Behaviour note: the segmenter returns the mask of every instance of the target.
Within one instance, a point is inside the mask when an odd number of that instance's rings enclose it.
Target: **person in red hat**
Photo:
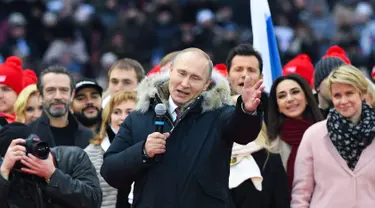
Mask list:
[[[216,64],[214,67],[214,69],[218,71],[219,73],[225,77],[228,77],[228,73],[227,70],[228,70],[226,65],[221,63],[222,64]]]
[[[313,82],[314,71],[314,67],[309,56],[306,54],[301,54],[299,55],[298,55],[290,61],[284,66],[282,71],[283,75],[284,76],[295,73],[298,74],[304,78],[309,84],[312,89],[314,87]]]
[[[23,72],[23,88],[25,88],[30,85],[38,83],[37,82],[37,76],[35,72],[33,70],[29,69],[25,69]]]
[[[345,62],[345,63],[350,65],[351,63],[351,62],[347,56],[345,51],[340,47],[336,45],[335,45],[331,47],[327,50],[327,51],[325,55],[321,58],[323,59],[324,58],[331,57],[335,57],[339,58]]]
[[[316,92],[315,95],[318,102],[321,110],[324,116],[327,117],[330,109],[332,108],[333,104],[330,96],[328,87],[327,78],[332,71],[338,67],[347,64],[351,64],[351,62],[342,48],[336,45],[334,45],[328,49],[324,56],[315,64],[314,75],[314,87]]]
[[[0,116],[5,118],[9,124],[15,119],[13,106],[17,99],[18,95],[23,89],[23,78],[22,63],[21,59],[15,56],[10,56],[12,57],[8,57],[4,63],[0,65]]]

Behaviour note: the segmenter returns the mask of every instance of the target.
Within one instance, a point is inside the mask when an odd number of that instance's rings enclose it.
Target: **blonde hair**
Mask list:
[[[187,48],[177,53],[173,60],[173,65],[175,65],[176,59],[177,61],[179,57],[185,53],[195,53],[204,57],[208,62],[208,67],[209,77],[213,76],[212,75],[213,66],[213,62],[211,60],[210,56],[202,50],[201,49],[192,47],[193,48]]]
[[[159,65],[160,65],[160,69],[161,68],[168,64],[168,63],[173,61],[173,60],[177,55],[180,51],[175,51],[170,53],[169,53],[162,58]]]
[[[332,85],[336,83],[345,84],[351,85],[353,87],[359,92],[361,96],[362,96],[366,95],[368,88],[368,83],[363,73],[357,68],[351,65],[343,65],[331,72],[327,79],[328,81],[329,92],[332,97],[331,93]]]
[[[39,96],[39,92],[38,92],[36,84],[32,84],[23,89],[19,95],[14,105],[14,110],[16,117],[15,121],[24,123],[26,122],[25,113],[26,108],[29,98],[34,95]]]
[[[371,106],[374,108],[375,108],[375,84],[373,83],[372,82],[370,79],[366,78],[366,79],[368,83],[368,91],[367,93],[372,100]]]
[[[103,110],[102,115],[102,120],[99,133],[91,142],[91,143],[96,145],[100,145],[107,133],[106,132],[106,127],[110,122],[111,114],[115,106],[119,105],[123,102],[133,101],[136,102],[136,92],[134,91],[121,91],[114,94],[106,106]]]

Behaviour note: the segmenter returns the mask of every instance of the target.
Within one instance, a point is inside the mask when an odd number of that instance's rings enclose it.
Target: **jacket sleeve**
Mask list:
[[[101,168],[101,174],[108,184],[118,189],[128,189],[131,185],[136,179],[146,168],[151,166],[152,162],[144,159],[142,155],[145,141],[134,143],[133,136],[134,136],[131,130],[133,115],[135,114],[130,114],[122,124],[119,131],[116,135],[114,139],[109,148],[104,155],[103,164]]]
[[[269,163],[271,170],[271,172],[272,178],[271,178],[273,186],[272,192],[271,207],[274,208],[290,208],[290,198],[288,186],[288,178],[282,163],[281,156],[278,154],[268,153],[270,154]]]
[[[67,174],[58,169],[57,168],[50,179],[50,183],[46,187],[46,194],[52,198],[69,204],[68,207],[91,208],[98,208],[101,206],[102,198],[102,193],[96,171],[89,158],[83,150],[78,155],[77,159],[72,167],[71,173]]]
[[[10,190],[11,182],[7,180],[0,175],[0,207],[6,207],[5,204],[6,206],[8,195]]]
[[[223,126],[224,134],[224,138],[230,140],[239,144],[246,144],[256,139],[260,131],[262,126],[263,117],[263,113],[258,106],[258,108],[255,114],[251,115],[252,114],[245,113],[242,107],[243,102],[241,96],[238,97],[235,109],[234,111],[232,108],[226,108],[222,114]]]
[[[297,152],[295,163],[294,172],[294,179],[293,184],[292,195],[291,208],[306,208],[310,207],[310,202],[314,189],[314,179],[313,162],[312,143],[314,136],[314,132],[310,127],[305,133],[303,137]]]

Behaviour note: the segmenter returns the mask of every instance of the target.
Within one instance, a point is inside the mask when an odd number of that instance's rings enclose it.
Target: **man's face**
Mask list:
[[[128,69],[130,70],[122,69],[118,69],[114,68],[111,72],[109,79],[109,84],[108,88],[111,94],[113,94],[117,92],[125,90],[130,91],[135,91],[138,85],[138,81],[136,73],[134,69]]]
[[[75,93],[75,96],[71,105],[71,108],[73,112],[76,117],[82,124],[86,126],[95,124],[100,121],[102,108],[101,105],[102,100],[101,95],[96,89],[91,87],[87,87],[82,89]]]
[[[7,113],[13,113],[14,104],[16,101],[18,96],[17,95],[15,91],[7,85],[3,84],[0,84],[0,112]]]
[[[176,105],[181,106],[187,103],[195,98],[200,95],[203,90],[207,89],[211,81],[209,77],[208,62],[206,58],[196,52],[186,52],[181,54],[171,67],[170,72],[169,91],[172,99]]]
[[[46,73],[42,78],[42,83],[43,87],[42,92],[42,100],[44,109],[50,116],[55,117],[61,117],[67,114],[72,97],[71,81],[68,75],[64,74],[50,73]]]
[[[232,60],[231,67],[229,70],[228,79],[230,83],[232,92],[235,94],[240,94],[242,91],[244,84],[245,77],[248,76],[251,78],[251,86],[252,86],[258,81],[262,78],[262,74],[260,72],[259,63],[256,57],[254,56],[248,56],[236,55]]]

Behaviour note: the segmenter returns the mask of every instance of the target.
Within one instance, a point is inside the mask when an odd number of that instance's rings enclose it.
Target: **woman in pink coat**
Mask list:
[[[362,101],[367,92],[368,83],[362,73],[356,68],[350,65],[344,65],[332,72],[328,78],[329,88],[334,106],[330,111],[328,118],[324,121],[316,123],[307,130],[304,135],[297,154],[295,164],[295,174],[293,186],[291,208],[371,208],[375,207],[375,142],[373,142],[375,135],[375,110]]]

